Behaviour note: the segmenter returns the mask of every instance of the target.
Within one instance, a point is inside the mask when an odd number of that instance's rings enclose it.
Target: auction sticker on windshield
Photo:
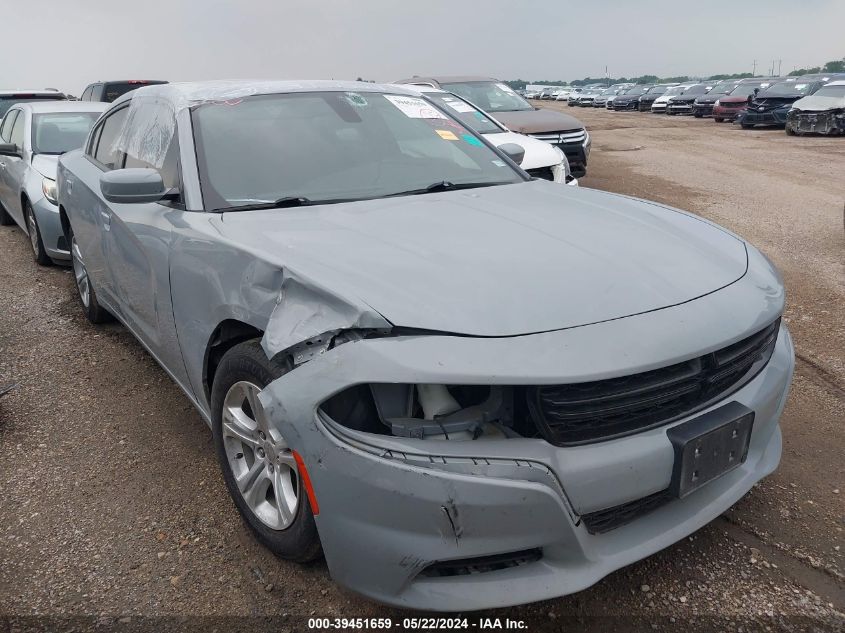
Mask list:
[[[426,101],[422,99],[414,97],[408,97],[393,95],[385,95],[385,98],[388,100],[407,116],[410,118],[433,119],[446,119],[447,117]]]
[[[444,98],[444,102],[450,107],[456,111],[460,113],[466,113],[473,112],[474,108],[469,104],[456,99]]]

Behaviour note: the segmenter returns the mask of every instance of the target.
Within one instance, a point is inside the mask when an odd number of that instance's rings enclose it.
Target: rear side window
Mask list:
[[[81,97],[80,98],[81,101],[90,101],[91,99],[92,88],[93,87],[89,86],[84,91]]]
[[[93,153],[94,159],[109,170],[119,168],[119,163],[122,156],[120,152],[114,148],[115,141],[122,128],[124,122],[129,108],[122,108],[105,119],[99,127],[96,140],[96,147]]]
[[[164,82],[154,81],[132,81],[128,82],[114,82],[105,84],[104,94],[102,96],[101,100],[110,103],[114,101],[119,97],[131,91],[144,86],[158,84]]]
[[[20,149],[22,149],[24,138],[24,117],[22,112],[19,112],[11,131],[11,136],[9,142],[15,144]]]
[[[10,110],[5,116],[3,120],[2,127],[0,130],[0,137],[5,142],[9,142],[11,137],[11,132],[14,121],[19,111],[20,110]]]

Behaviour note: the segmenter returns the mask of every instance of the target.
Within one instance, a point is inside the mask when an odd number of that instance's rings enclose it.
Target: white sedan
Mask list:
[[[403,88],[410,88],[417,91],[449,112],[477,133],[482,135],[495,146],[500,147],[505,144],[517,144],[526,151],[520,165],[531,176],[569,185],[578,186],[578,180],[572,177],[568,161],[564,153],[557,147],[549,143],[522,134],[514,133],[486,112],[454,93],[426,86],[411,86],[403,85]]]

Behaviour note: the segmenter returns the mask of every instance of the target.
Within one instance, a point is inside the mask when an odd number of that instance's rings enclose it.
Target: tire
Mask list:
[[[0,205],[0,226],[11,226],[14,222],[12,218],[6,211],[3,207],[1,202]]]
[[[754,124],[741,123],[741,128],[746,130],[751,129],[754,127]]]
[[[724,118],[720,117],[715,117],[714,120],[716,123],[720,123],[724,122]]]
[[[211,397],[212,428],[216,453],[228,491],[240,515],[260,543],[281,558],[302,563],[318,559],[322,553],[313,513],[293,456],[283,439],[260,412],[256,414],[251,404],[258,401],[253,397],[274,380],[285,374],[291,368],[286,364],[268,360],[257,338],[236,345],[223,356],[215,373]],[[243,419],[256,426],[251,428],[244,424]]]
[[[99,304],[95,290],[85,267],[81,252],[71,229],[69,237],[72,265],[78,296],[85,315],[88,321],[94,324],[105,323],[113,320],[113,316]]]
[[[23,205],[24,219],[27,226],[28,234],[33,251],[33,256],[36,263],[42,266],[49,266],[53,264],[52,260],[47,253],[43,243],[42,237],[38,226],[36,217],[29,201],[25,201]]]
[[[693,114],[695,118],[702,118],[703,116],[703,114],[697,112]]]
[[[793,136],[796,134],[795,130],[794,130],[787,125],[785,128],[785,131],[788,136]]]

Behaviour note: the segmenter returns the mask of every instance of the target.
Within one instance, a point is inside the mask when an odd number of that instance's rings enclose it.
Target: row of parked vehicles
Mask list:
[[[781,449],[780,419],[795,362],[790,335],[783,321],[784,290],[778,273],[762,253],[735,235],[685,212],[633,198],[533,177],[518,166],[528,152],[513,127],[555,131],[554,146],[564,142],[559,119],[525,104],[513,91],[489,78],[414,77],[399,84],[327,81],[235,81],[148,85],[105,102],[44,100],[11,104],[1,124],[2,220],[14,219],[29,233],[37,257],[70,257],[81,310],[92,324],[119,320],[164,368],[211,428],[214,449],[233,503],[256,538],[279,557],[303,563],[324,556],[335,581],[373,599],[409,608],[452,612],[500,607],[578,592],[616,570],[681,540],[727,510],[779,464]]]
[[[828,73],[789,77],[752,78],[711,82],[693,82],[678,84],[616,84],[608,87],[595,85],[582,88],[562,89],[550,93],[549,98],[567,101],[569,106],[604,108],[616,111],[636,111],[700,117],[712,116],[716,122],[733,121],[746,130],[760,125],[785,127],[787,134],[819,133],[824,134],[845,134],[845,74]]]

